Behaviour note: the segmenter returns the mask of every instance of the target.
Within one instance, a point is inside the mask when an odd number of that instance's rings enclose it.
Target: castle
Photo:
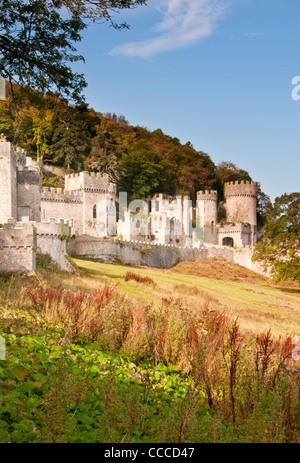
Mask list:
[[[173,256],[175,250],[187,258],[193,259],[212,254],[227,257],[231,255],[227,248],[238,249],[251,248],[257,241],[256,202],[258,185],[254,182],[232,182],[225,184],[226,220],[218,224],[218,199],[216,191],[199,191],[195,208],[187,195],[172,197],[160,194],[144,200],[132,201],[127,208],[127,193],[119,193],[119,221],[116,220],[116,185],[110,182],[108,175],[82,172],[65,176],[65,189],[41,188],[41,163],[34,161],[20,149],[14,150],[11,144],[2,136],[0,140],[0,271],[25,271],[35,270],[35,256],[37,251],[48,254],[66,270],[70,267],[66,258],[67,250],[66,244],[73,238],[69,244],[70,254],[98,258],[120,253],[131,263],[143,263],[134,254],[132,244],[148,244],[150,254],[158,246],[167,246]],[[155,258],[148,260],[149,265],[164,266],[177,259],[167,257],[165,262],[159,261],[160,251]],[[124,243],[131,243],[131,249],[127,249],[127,254],[120,250]]]
[[[117,226],[118,234],[127,240],[135,239],[163,244],[177,243],[186,246],[196,246],[200,243],[207,243],[237,247],[254,246],[257,241],[257,214],[256,210],[257,190],[257,182],[244,181],[240,182],[230,182],[225,184],[226,214],[226,222],[217,223],[218,211],[218,202],[217,191],[198,191],[197,196],[196,207],[192,207],[192,202],[188,196],[179,196],[174,197],[158,194],[144,201],[133,201],[124,214],[123,220],[119,220]],[[195,216],[195,226],[193,226],[193,216]]]

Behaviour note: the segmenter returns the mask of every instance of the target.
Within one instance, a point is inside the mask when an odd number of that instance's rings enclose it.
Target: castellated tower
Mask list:
[[[251,229],[250,245],[256,244],[257,236],[257,182],[242,181],[240,182],[230,182],[225,184],[225,193],[227,217],[227,222],[249,224]]]
[[[27,217],[32,221],[39,221],[41,217],[40,197],[41,193],[41,177],[39,168],[35,166],[28,167],[27,162],[32,158],[26,158],[24,151],[18,148],[15,154],[10,142],[9,142],[1,135],[0,144],[0,196],[1,200],[0,215],[0,224],[6,223],[9,219],[22,220],[22,217]]]
[[[257,183],[248,181],[241,181],[241,183],[235,182],[230,182],[225,184],[225,193],[227,217],[227,221],[234,222],[239,222],[248,223],[251,225],[257,225],[257,214],[256,210],[257,190]]]
[[[65,177],[65,193],[82,194],[82,200],[83,204],[82,213],[82,233],[94,236],[116,235],[116,210],[115,206],[116,190],[116,185],[110,182],[107,174],[103,175],[99,173],[80,172],[79,174],[70,174]]]
[[[16,168],[16,159],[11,143],[6,141],[2,134],[0,141],[0,196],[1,200],[0,215],[0,223],[3,224],[7,222],[9,218],[16,219],[17,215],[17,191]]]
[[[217,191],[214,190],[210,191],[206,190],[197,192],[197,224],[202,232],[202,237],[201,237],[204,242],[215,244],[217,243],[217,229],[216,225],[217,217]]]
[[[17,150],[17,219],[18,221],[22,220],[22,217],[28,217],[30,221],[34,221],[39,222],[41,219],[41,175],[38,163],[34,162],[30,157],[26,157],[23,151],[19,147]]]

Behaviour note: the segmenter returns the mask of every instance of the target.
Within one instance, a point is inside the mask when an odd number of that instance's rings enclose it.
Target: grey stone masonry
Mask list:
[[[36,229],[33,223],[14,223],[16,222],[4,224],[0,229],[0,272],[22,272],[29,273],[36,270],[36,256],[37,240]]]

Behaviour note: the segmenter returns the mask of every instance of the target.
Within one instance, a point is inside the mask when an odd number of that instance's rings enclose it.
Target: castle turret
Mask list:
[[[250,244],[256,244],[257,228],[257,183],[250,181],[242,181],[240,182],[230,182],[225,184],[225,194],[227,218],[227,222],[251,224],[251,237]]]
[[[17,219],[22,221],[22,217],[28,217],[31,221],[35,221],[39,222],[41,219],[41,175],[40,168],[32,163],[29,167],[25,161],[32,158],[26,158],[25,154],[22,151],[17,160]]]
[[[82,232],[89,235],[98,236],[112,235],[116,234],[116,211],[115,207],[116,185],[110,182],[107,174],[103,175],[99,173],[80,172],[79,174],[70,174],[65,177],[65,190],[71,192],[82,191],[83,199],[83,227]]]
[[[200,232],[202,229],[202,241],[215,244],[217,243],[217,231],[216,227],[217,215],[217,191],[213,190],[209,191],[207,190],[197,192],[197,224],[200,228]]]
[[[0,144],[0,196],[1,200],[0,215],[0,223],[3,224],[7,222],[9,218],[16,219],[17,217],[17,189],[16,166],[16,158],[11,143],[7,141],[3,135],[1,135]]]
[[[225,193],[227,217],[227,220],[233,222],[241,222],[248,223],[251,225],[257,225],[257,213],[256,209],[257,191],[257,183],[248,181],[241,181],[241,183],[237,182],[230,182],[225,184]]]

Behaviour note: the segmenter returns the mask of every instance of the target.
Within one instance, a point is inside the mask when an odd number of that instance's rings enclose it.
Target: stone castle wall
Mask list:
[[[17,217],[16,217],[18,221],[22,220],[22,217],[29,217],[30,221],[41,221],[41,179],[39,170],[32,168],[32,170],[26,169],[17,171]]]
[[[181,261],[194,261],[199,259],[222,258],[229,262],[233,262],[268,277],[269,273],[265,271],[262,265],[256,262],[252,262],[252,257],[253,249],[249,247],[239,249],[235,249],[231,247],[204,243],[199,248],[191,247],[184,247],[172,245],[163,245],[146,242],[133,241],[125,241],[111,238],[103,239],[83,235],[71,240],[70,245],[70,252],[73,257],[97,259],[107,262],[111,262],[120,261],[126,265],[139,266],[146,266],[160,268],[169,268]]]
[[[0,230],[0,272],[30,272],[35,271],[36,265],[36,252],[37,238],[35,225],[31,223],[6,223]]]
[[[251,245],[251,241],[252,229],[250,224],[236,223],[238,224],[226,224],[218,226],[218,234],[219,244],[221,245],[226,244],[222,241],[228,238],[232,238],[233,242],[233,246],[243,247]]]
[[[17,193],[16,172],[17,166],[16,164],[17,160],[13,152],[11,143],[7,142],[5,139],[1,138],[0,141],[0,196],[1,200],[0,215],[0,224],[6,223],[9,218],[17,218]]]
[[[49,218],[54,218],[58,219],[65,218],[72,221],[72,234],[81,234],[83,231],[83,191],[67,191],[60,188],[55,189],[53,188],[44,188],[41,195],[41,217],[43,221],[47,220]]]
[[[266,270],[262,264],[263,263],[261,263],[257,261],[253,262],[252,260],[253,250],[252,246],[239,249],[235,249],[233,255],[233,261],[238,264],[244,267],[263,275],[267,277],[271,277],[270,269]]]
[[[24,217],[22,222],[14,222],[5,224],[0,230],[0,272],[23,272],[28,273],[36,270],[36,251],[45,254],[49,254],[54,261],[64,270],[69,271],[73,270],[67,259],[67,242],[70,235],[70,226],[62,220],[58,222],[51,218],[48,222],[31,222]]]
[[[72,268],[67,259],[67,243],[70,237],[70,226],[68,221],[61,220],[57,221],[51,218],[46,222],[40,222],[35,224],[37,235],[37,251],[43,254],[47,254],[51,256],[52,260],[56,262],[60,266],[62,270],[68,271],[72,271]]]
[[[72,240],[71,239],[70,248],[71,255],[84,258],[98,259],[113,262],[116,258],[121,260],[125,265],[145,265],[150,267],[163,268],[170,268],[180,261],[190,261],[215,257],[222,257],[231,261],[233,260],[233,249],[228,247],[224,247],[213,245],[204,245],[198,248],[156,244],[147,242],[129,241],[125,241],[109,238],[105,239],[99,238],[94,238],[83,235]]]
[[[65,189],[69,191],[79,190],[82,189],[87,191],[91,190],[96,193],[107,193],[116,194],[116,185],[110,182],[107,174],[103,175],[99,173],[80,172],[76,174],[70,174],[65,176]]]

